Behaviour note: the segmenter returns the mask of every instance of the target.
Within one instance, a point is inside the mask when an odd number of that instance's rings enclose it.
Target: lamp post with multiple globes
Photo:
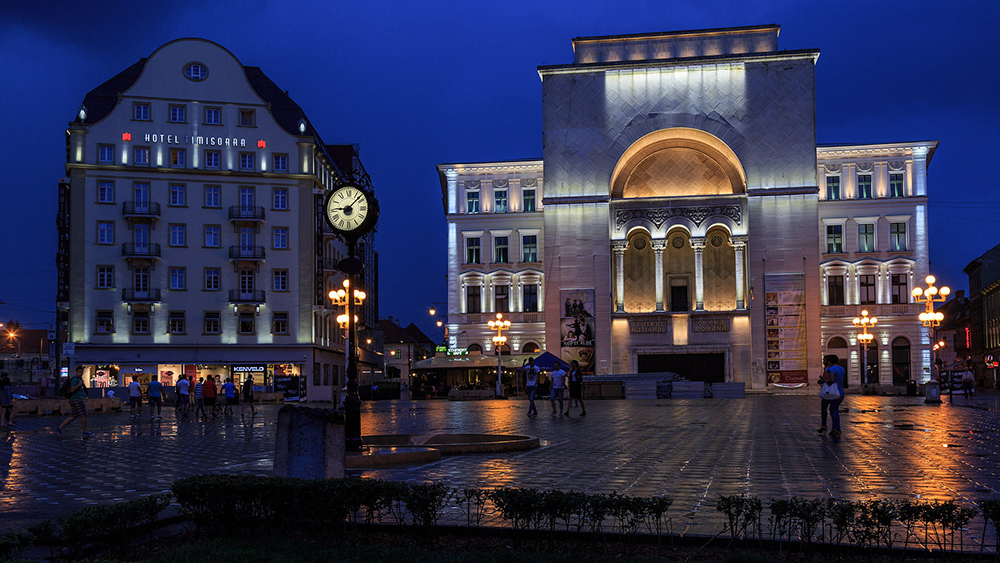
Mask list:
[[[951,291],[949,287],[945,286],[938,288],[934,286],[936,279],[934,275],[929,275],[924,279],[928,286],[925,288],[916,287],[911,291],[915,302],[925,304],[925,311],[920,313],[918,317],[922,324],[928,328],[928,335],[932,340],[935,336],[934,329],[939,326],[944,317],[943,313],[935,312],[935,303],[944,302]],[[931,376],[932,380],[936,379],[934,372],[936,366],[936,351],[938,348],[935,344],[935,363],[932,367],[932,371]]]
[[[343,282],[344,288],[330,291],[328,295],[335,306],[345,306],[345,313],[336,317],[339,328],[348,330],[347,355],[347,396],[344,400],[344,405],[347,416],[345,423],[345,442],[347,451],[360,451],[362,446],[360,432],[360,400],[358,396],[357,367],[357,350],[358,346],[356,306],[361,306],[367,295],[364,291],[350,288],[350,277]]]
[[[857,340],[862,343],[863,351],[863,368],[864,380],[862,383],[866,385],[871,383],[869,380],[867,355],[868,351],[868,344],[872,342],[874,338],[874,334],[868,332],[869,326],[873,329],[878,320],[876,317],[868,317],[868,310],[863,310],[860,318],[854,318],[852,322],[856,328],[861,327],[861,333],[857,335]]]
[[[498,376],[496,386],[496,394],[498,397],[503,396],[502,377],[502,354],[501,347],[507,342],[507,337],[502,335],[502,331],[510,329],[511,324],[510,320],[503,320],[503,313],[496,313],[496,320],[491,320],[487,323],[490,329],[497,331],[497,335],[492,338],[498,357]]]

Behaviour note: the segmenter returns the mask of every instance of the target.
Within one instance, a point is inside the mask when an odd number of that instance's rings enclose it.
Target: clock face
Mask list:
[[[347,185],[338,189],[331,194],[326,203],[326,211],[328,220],[335,229],[348,233],[359,230],[369,217],[371,206],[367,194],[355,186]]]

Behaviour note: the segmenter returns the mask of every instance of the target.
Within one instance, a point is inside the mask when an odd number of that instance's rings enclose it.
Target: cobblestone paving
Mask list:
[[[836,440],[817,434],[819,399],[811,396],[752,396],[742,400],[588,401],[588,417],[552,417],[547,403],[539,403],[539,417],[526,417],[526,401],[383,401],[364,404],[362,423],[364,434],[504,433],[538,436],[544,447],[526,452],[453,456],[428,464],[353,472],[364,476],[407,481],[442,481],[455,488],[517,486],[639,495],[670,495],[675,501],[671,510],[678,533],[714,534],[721,530],[722,517],[714,508],[720,495],[747,493],[765,500],[793,495],[854,500],[868,498],[954,499],[967,504],[982,498],[1000,498],[1000,395],[986,396],[933,406],[923,405],[922,398],[849,396],[842,407],[843,438]],[[92,415],[89,421],[95,436],[81,440],[78,424],[71,425],[63,438],[54,433],[57,417],[23,417],[12,434],[0,435],[0,528],[17,528],[94,503],[135,498],[168,489],[174,479],[206,472],[269,474],[273,461],[275,406],[266,406],[252,424],[242,425],[239,416],[202,423],[178,418],[167,408],[162,421],[133,423],[127,414]]]

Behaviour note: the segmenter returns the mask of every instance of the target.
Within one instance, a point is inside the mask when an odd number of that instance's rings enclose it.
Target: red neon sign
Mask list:
[[[124,133],[122,133],[122,140],[125,141],[131,141],[132,136],[131,135],[130,133],[126,132]]]
[[[258,141],[257,145],[259,149],[266,149],[266,142],[263,140],[258,140]]]

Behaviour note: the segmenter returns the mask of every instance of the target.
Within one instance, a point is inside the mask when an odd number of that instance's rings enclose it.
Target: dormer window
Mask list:
[[[208,71],[206,67],[199,63],[189,63],[184,70],[185,77],[193,81],[201,81],[207,78]]]

